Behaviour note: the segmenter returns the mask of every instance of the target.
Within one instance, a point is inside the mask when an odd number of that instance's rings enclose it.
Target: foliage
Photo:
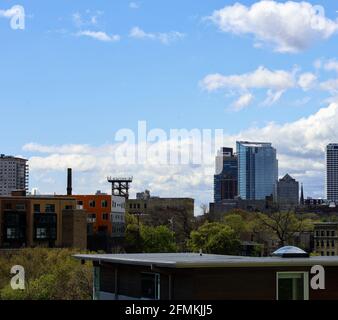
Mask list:
[[[143,247],[143,252],[152,253],[159,253],[176,252],[177,250],[175,239],[175,234],[171,231],[165,226],[152,227],[148,226],[141,226],[141,236]]]
[[[177,248],[175,240],[175,233],[169,230],[169,228],[165,226],[160,226],[154,227],[150,226],[146,226],[142,224],[136,224],[131,220],[131,224],[127,225],[126,230],[125,243],[126,251],[134,253],[136,252],[153,253],[159,253],[176,252]]]
[[[92,298],[92,268],[91,263],[81,264],[81,262],[73,258],[73,255],[80,252],[69,249],[58,249],[37,248],[33,249],[26,249],[14,251],[4,251],[0,253],[0,299],[5,300],[89,300]],[[10,279],[14,276],[9,273],[13,265],[22,265],[25,269],[25,290],[13,290],[10,286]]]
[[[239,254],[240,250],[240,241],[235,231],[229,226],[223,223],[213,222],[215,223],[206,223],[195,231],[191,232],[190,240],[188,242],[189,249],[195,252],[202,250],[206,253],[217,254],[221,254],[232,255]]]

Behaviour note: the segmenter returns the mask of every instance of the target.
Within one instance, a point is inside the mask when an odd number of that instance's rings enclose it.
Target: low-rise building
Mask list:
[[[149,197],[140,197],[140,199],[131,199],[127,200],[126,211],[130,214],[132,214],[138,217],[139,221],[153,226],[166,225],[175,232],[177,243],[184,243],[185,239],[189,237],[194,218],[194,199],[190,198],[173,198],[151,197],[149,193]]]
[[[285,247],[277,251],[273,257],[251,257],[229,256],[189,253],[159,254],[88,255],[77,255],[76,258],[84,261],[88,260],[93,262],[94,272],[94,299],[103,300],[338,300],[338,257],[311,257],[302,250],[292,247]],[[321,288],[313,285],[312,277],[316,277],[320,265],[320,272],[325,273],[325,283],[320,283]],[[313,275],[313,268],[317,271]]]
[[[119,196],[112,196],[112,210],[111,214],[112,228],[112,237],[115,238],[123,238],[125,235],[125,207],[126,201],[125,197]]]
[[[18,191],[11,196],[4,196],[0,197],[0,247],[5,248],[11,248],[34,247],[38,246],[47,247],[75,247],[81,249],[86,249],[87,245],[87,240],[86,219],[87,215],[85,211],[76,209],[76,201],[74,198],[55,196],[26,196],[24,191],[20,193]]]
[[[315,253],[322,256],[338,256],[338,222],[327,222],[325,223],[316,223],[315,226],[314,231]]]

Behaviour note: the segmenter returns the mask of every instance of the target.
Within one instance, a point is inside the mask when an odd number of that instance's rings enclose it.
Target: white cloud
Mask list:
[[[116,42],[120,40],[121,38],[120,36],[116,34],[109,35],[106,33],[101,31],[97,31],[83,30],[85,31],[80,31],[75,34],[78,36],[84,36],[92,38],[100,41],[107,42]]]
[[[317,78],[315,74],[307,72],[309,73],[304,73],[299,76],[298,85],[305,91],[307,91],[313,88],[317,80]]]
[[[109,186],[106,181],[106,177],[110,175],[133,175],[132,193],[148,187],[155,194],[163,196],[188,196],[196,198],[197,203],[211,201],[212,197],[214,162],[214,156],[207,158],[205,163],[199,166],[183,165],[159,165],[154,158],[144,164],[127,165],[114,161],[114,155],[117,145],[112,144],[95,147],[86,145],[44,146],[36,144],[29,144],[24,147],[25,150],[48,153],[40,155],[35,155],[29,159],[31,175],[34,185],[45,192],[63,192],[65,188],[65,180],[52,176],[56,173],[60,174],[70,167],[74,169],[74,178],[75,192],[91,193],[98,189],[109,191]],[[338,141],[338,103],[333,103],[314,114],[296,121],[283,124],[270,123],[263,127],[253,127],[232,135],[225,134],[222,146],[235,147],[235,140],[255,140],[272,142],[278,152],[280,175],[284,175],[287,172],[306,183],[305,189],[311,191],[311,195],[321,196],[324,192],[325,146],[329,143]],[[49,184],[42,181],[49,177],[53,177],[56,181],[61,180],[55,184]],[[161,148],[166,147],[166,143],[157,142]]]
[[[338,61],[334,59],[327,61],[324,65],[324,69],[327,71],[334,71],[338,73]]]
[[[98,23],[98,18],[104,14],[104,12],[99,10],[94,11],[94,12],[88,9],[83,13],[77,12],[76,12],[72,14],[72,20],[74,24],[77,28],[80,28],[92,26],[96,26]]]
[[[210,92],[216,91],[222,89],[228,90],[235,89],[246,92],[251,89],[263,89],[267,90],[267,98],[264,103],[266,105],[270,105],[278,101],[286,90],[297,86],[294,73],[282,70],[272,71],[262,66],[252,72],[238,75],[225,76],[220,74],[211,74],[206,76],[200,83],[202,88]]]
[[[294,53],[302,51],[310,47],[319,41],[327,39],[334,35],[338,29],[338,23],[326,17],[324,8],[320,6],[315,6],[307,2],[298,2],[288,1],[284,3],[273,1],[259,1],[249,7],[238,3],[213,12],[213,13],[208,19],[215,23],[222,32],[237,34],[252,34],[255,38],[255,43],[264,43],[272,45],[275,50],[282,53]]]
[[[254,97],[253,96],[251,93],[246,93],[239,97],[237,101],[233,104],[236,111],[237,109],[237,111],[241,110],[249,105],[252,101]]]
[[[327,91],[333,95],[337,95],[338,93],[338,79],[330,79],[326,81],[325,81],[320,84],[321,89],[325,91]]]
[[[131,29],[129,35],[131,38],[140,39],[144,39],[157,40],[164,44],[168,45],[172,42],[185,38],[185,34],[175,31],[173,31],[165,33],[152,33],[146,32],[140,28],[136,26]]]
[[[266,88],[277,91],[284,90],[295,86],[295,82],[293,74],[289,72],[282,70],[272,71],[262,66],[252,72],[239,75],[224,76],[220,74],[212,74],[207,76],[203,79],[201,83],[202,87],[208,91],[213,91],[224,88],[257,89],[266,89]]]

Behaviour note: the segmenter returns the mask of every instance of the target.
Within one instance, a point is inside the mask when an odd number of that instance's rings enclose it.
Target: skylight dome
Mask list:
[[[285,258],[300,258],[309,257],[309,254],[303,250],[297,247],[291,246],[284,246],[273,253],[272,256],[280,257]]]

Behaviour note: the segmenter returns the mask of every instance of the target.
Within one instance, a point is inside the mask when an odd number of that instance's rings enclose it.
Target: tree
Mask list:
[[[194,252],[198,252],[201,250],[206,253],[217,254],[221,254],[234,255],[239,254],[241,244],[237,234],[230,226],[220,223],[213,222],[215,223],[206,223],[197,230],[191,232],[190,240],[188,242],[188,247]]]
[[[170,231],[167,226],[150,227],[152,226],[141,226],[141,236],[142,246],[143,252],[152,253],[161,253],[176,252],[177,250],[175,240],[175,236],[174,232]]]
[[[240,234],[246,231],[247,230],[245,221],[241,215],[237,214],[232,214],[230,215],[226,215],[223,219],[224,223],[229,226],[234,230],[236,234]]]
[[[279,211],[267,214],[258,213],[257,216],[259,222],[268,229],[272,231],[277,237],[279,241],[280,247],[285,246],[295,232],[303,232],[306,228],[305,220],[298,219],[294,213],[290,211],[286,212]]]
[[[58,249],[36,248],[34,249],[25,249],[8,253],[0,253],[0,299],[21,300],[90,300],[92,297],[92,266],[89,261],[82,266],[81,262],[73,258],[73,255],[79,253],[76,249]],[[25,269],[25,290],[13,290],[10,285],[11,276],[9,273],[12,265],[22,265]]]

